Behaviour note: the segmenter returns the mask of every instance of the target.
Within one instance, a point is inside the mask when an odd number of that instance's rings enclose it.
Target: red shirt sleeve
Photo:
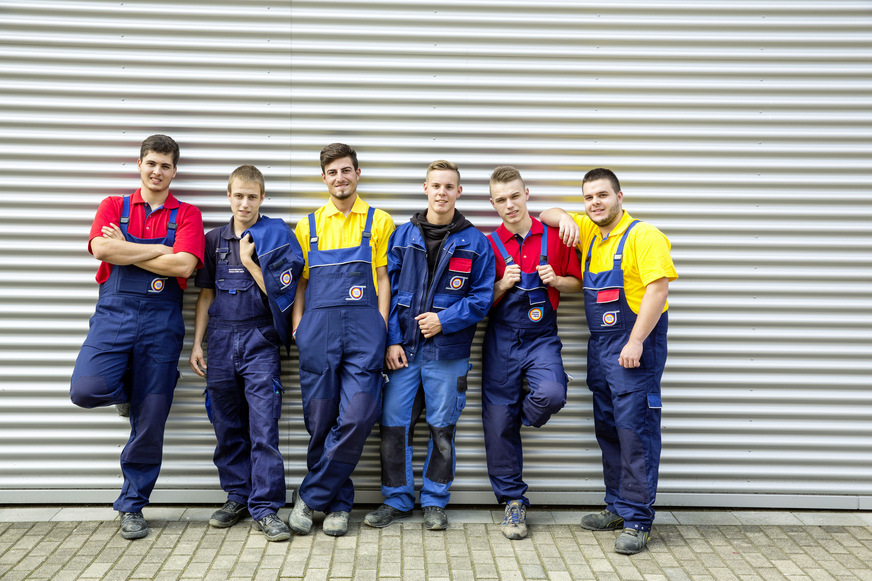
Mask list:
[[[98,209],[94,220],[92,224],[88,241],[88,251],[93,255],[91,246],[91,242],[94,238],[102,236],[102,227],[109,226],[111,222],[119,226],[123,199],[119,196],[114,196],[103,199]],[[99,285],[108,280],[113,265],[106,262],[101,262],[96,275],[96,280]]]

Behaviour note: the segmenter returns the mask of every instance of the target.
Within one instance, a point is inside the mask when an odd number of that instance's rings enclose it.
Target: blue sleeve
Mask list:
[[[485,236],[476,230],[471,237],[475,241],[472,248],[477,255],[474,260],[470,273],[470,286],[467,295],[450,307],[439,313],[439,319],[442,326],[442,332],[446,334],[456,332],[479,322],[487,315],[494,298],[495,260],[491,245]]]
[[[389,316],[388,321],[388,335],[387,346],[402,344],[403,340],[397,312],[399,280],[400,273],[402,268],[402,249],[395,246],[400,229],[396,229],[390,236],[387,251],[387,266],[391,287],[391,299]]]

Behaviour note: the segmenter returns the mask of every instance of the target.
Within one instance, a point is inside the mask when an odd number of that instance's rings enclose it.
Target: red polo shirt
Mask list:
[[[511,233],[501,224],[495,232],[493,236],[499,236],[508,253],[523,272],[534,272],[539,264],[543,226],[539,220],[533,217],[530,232],[520,245],[519,237]],[[548,261],[557,276],[573,276],[580,280],[582,276],[579,259],[576,254],[575,248],[570,248],[563,244],[559,237],[557,228],[549,228],[547,250]],[[496,259],[496,280],[500,280],[503,276],[506,268],[506,264],[495,242],[489,237]],[[557,289],[549,286],[547,290],[553,309],[557,309],[559,303],[560,293]]]
[[[198,261],[197,268],[201,268],[203,264],[205,237],[200,209],[190,204],[181,203],[170,193],[162,206],[153,209],[146,218],[145,205],[139,189],[132,195],[128,229],[128,233],[136,238],[152,239],[165,237],[171,210],[177,208],[175,241],[173,245],[174,253],[187,252],[197,257]],[[98,210],[91,228],[88,246],[88,250],[92,253],[90,241],[102,235],[102,228],[113,223],[119,227],[124,199],[118,195],[104,199]],[[102,261],[95,277],[100,285],[108,279],[113,265]],[[187,287],[187,278],[177,278],[182,290]]]

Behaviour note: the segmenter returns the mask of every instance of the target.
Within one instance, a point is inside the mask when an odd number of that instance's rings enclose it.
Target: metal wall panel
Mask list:
[[[664,377],[663,452],[660,505],[872,508],[872,351],[870,137],[872,126],[872,11],[867,1],[690,2],[448,1],[432,4],[382,0],[247,2],[4,2],[0,0],[0,178],[8,204],[0,220],[0,502],[106,502],[115,498],[120,482],[118,457],[127,429],[111,410],[80,411],[67,400],[69,375],[96,299],[95,262],[84,249],[88,228],[101,198],[135,188],[137,144],[149,133],[166,132],[181,142],[182,158],[174,192],[201,207],[208,228],[226,219],[225,179],[239,163],[256,163],[266,174],[269,200],[263,211],[296,221],[326,201],[317,161],[319,148],[334,140],[357,147],[363,172],[360,189],[366,200],[390,212],[399,224],[427,204],[420,185],[428,162],[444,157],[460,164],[465,189],[458,207],[485,232],[498,225],[486,193],[489,171],[498,164],[515,164],[527,178],[534,212],[553,205],[580,209],[579,180],[589,167],[610,166],[622,178],[626,208],[668,234],[681,278],[671,286],[670,357]],[[534,503],[595,503],[601,499],[601,470],[584,375],[586,333],[580,300],[566,297],[559,318],[567,368],[574,376],[567,406],[545,429],[525,431],[526,473]],[[202,382],[189,371],[179,385],[167,433],[164,465],[154,502],[209,502],[223,499],[210,458],[214,437],[202,411]],[[458,429],[457,502],[493,502],[484,467],[476,346],[469,402]],[[285,365],[286,400],[282,442],[290,488],[302,479],[305,445],[294,350]],[[379,500],[377,445],[374,437],[354,477],[362,501]],[[192,330],[194,293],[186,294],[186,318]]]

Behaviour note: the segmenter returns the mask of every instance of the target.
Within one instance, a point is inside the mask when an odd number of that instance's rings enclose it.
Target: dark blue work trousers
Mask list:
[[[207,376],[207,390],[212,410],[212,420],[217,442],[213,458],[222,488],[231,500],[247,505],[252,518],[258,520],[271,513],[275,513],[287,503],[283,459],[279,449],[278,420],[281,414],[283,388],[280,381],[279,337],[270,320],[229,323],[211,318],[207,332],[208,359]]]

